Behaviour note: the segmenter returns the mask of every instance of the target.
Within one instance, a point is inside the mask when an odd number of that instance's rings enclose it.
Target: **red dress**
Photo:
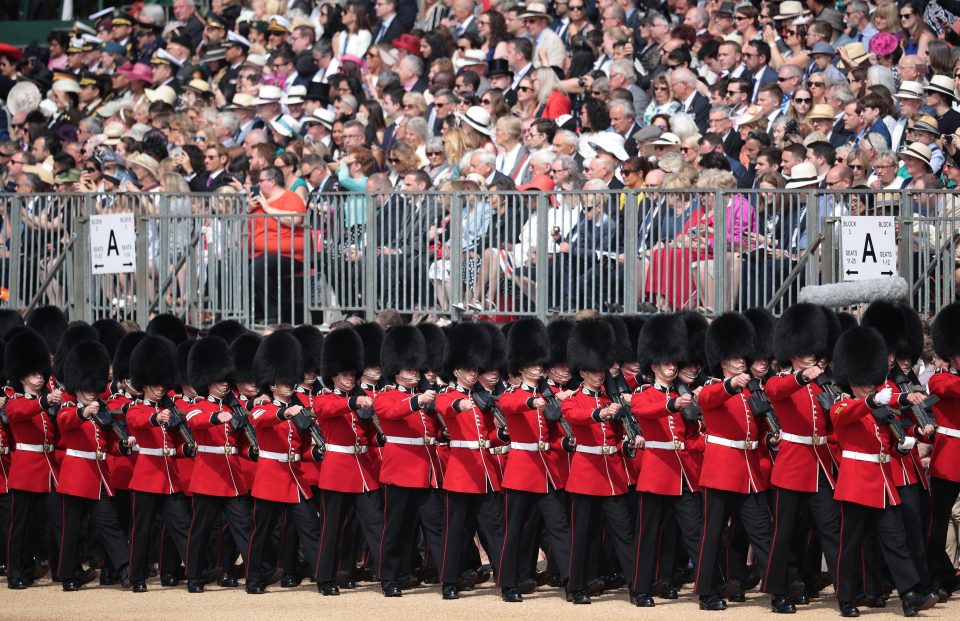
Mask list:
[[[654,250],[651,254],[649,267],[644,288],[646,293],[658,295],[672,309],[697,308],[697,288],[692,269],[693,263],[712,259],[713,233],[707,234],[708,247],[667,247]],[[695,229],[703,230],[714,227],[714,217],[701,207],[685,222],[678,236],[690,234]]]

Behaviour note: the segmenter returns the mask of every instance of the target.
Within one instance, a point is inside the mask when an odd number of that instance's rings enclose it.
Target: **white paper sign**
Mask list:
[[[847,281],[891,277],[898,273],[897,262],[898,257],[894,218],[890,216],[842,216],[841,221],[841,264],[842,280]]]
[[[136,238],[134,217],[133,213],[91,215],[90,220],[90,241],[92,274],[98,274],[133,273],[136,269]]]

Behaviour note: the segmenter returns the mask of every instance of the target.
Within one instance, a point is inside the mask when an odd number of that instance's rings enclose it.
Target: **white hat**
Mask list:
[[[624,144],[625,140],[623,136],[614,132],[601,132],[594,135],[588,144],[594,151],[601,150],[610,154],[621,162],[626,161],[629,157],[624,148]]]
[[[303,124],[314,123],[320,124],[329,129],[331,129],[336,117],[333,112],[321,107],[319,107],[314,110],[312,114],[304,117]]]
[[[932,155],[931,149],[925,144],[918,142],[912,142],[900,151],[900,157],[907,156],[919,159],[925,163],[928,167],[932,169],[931,161]]]
[[[155,54],[158,59],[164,60],[179,67],[182,67],[182,61],[181,61],[167,51],[166,49],[161,48],[156,50]]]
[[[490,124],[490,115],[486,110],[479,106],[470,106],[465,113],[458,113],[461,123],[465,123],[481,133],[492,137],[494,133],[494,129]]]
[[[651,143],[652,145],[657,146],[657,145],[664,146],[679,146],[681,142],[680,138],[676,134],[669,132],[665,132],[656,140]]]
[[[820,183],[823,179],[825,175],[818,175],[817,170],[813,163],[807,162],[801,162],[792,168],[788,183],[786,185],[786,189],[793,189],[814,186]]]
[[[263,54],[249,54],[243,64],[251,66],[262,69],[266,66],[267,62],[267,56]]]
[[[272,85],[262,85],[259,89],[257,99],[254,100],[254,105],[258,105],[280,103],[282,96],[282,92],[279,86]]]
[[[900,87],[895,96],[899,99],[912,99],[921,100],[924,98],[923,85],[915,81],[901,81]]]
[[[156,159],[146,153],[138,152],[127,158],[127,165],[137,165],[147,170],[155,179],[160,180],[160,166]]]
[[[306,86],[302,85],[293,85],[288,90],[285,96],[281,99],[281,103],[285,105],[294,104],[299,104],[304,103],[307,92]]]
[[[957,98],[954,79],[945,75],[934,75],[930,80],[928,85],[925,89],[926,91],[930,91],[949,96],[955,101]]]
[[[792,19],[800,16],[806,13],[804,6],[800,1],[794,0],[786,0],[779,5],[779,14],[774,16],[773,19],[776,20]]]
[[[122,122],[112,122],[107,124],[104,130],[104,135],[105,137],[104,144],[113,146],[119,143],[121,138],[127,133],[127,128]]]
[[[79,84],[76,80],[68,78],[58,79],[53,82],[52,87],[54,91],[79,94],[81,90]]]
[[[487,62],[485,53],[481,50],[477,49],[475,50],[471,49],[457,55],[454,59],[454,65],[459,70],[469,66],[478,65],[485,65]]]
[[[287,138],[291,138],[300,132],[300,123],[293,117],[289,115],[283,115],[269,122],[271,129],[276,132]]]
[[[162,101],[172,106],[175,105],[177,99],[177,95],[173,88],[168,85],[162,85],[154,89],[145,89],[145,95],[149,102]]]
[[[247,38],[232,31],[228,31],[226,37],[228,42],[235,42],[247,48],[251,47],[251,42]]]

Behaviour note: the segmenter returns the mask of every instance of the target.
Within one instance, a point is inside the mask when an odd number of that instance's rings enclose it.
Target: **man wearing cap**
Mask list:
[[[124,56],[131,58],[135,57],[136,43],[132,38],[133,26],[134,19],[127,11],[118,11],[113,17],[111,21],[111,36],[113,41],[121,46],[124,50]]]
[[[960,114],[951,107],[956,100],[955,84],[953,79],[945,75],[935,75],[930,80],[929,84],[925,87],[926,99],[926,104],[934,109],[941,134],[954,134],[960,126]]]
[[[913,130],[915,141],[927,146],[930,151],[930,159],[929,163],[933,173],[938,176],[944,162],[944,155],[937,142],[940,135],[939,127],[936,119],[927,115],[922,115],[907,131]]]
[[[231,31],[227,35],[224,44],[225,49],[224,56],[226,65],[214,78],[213,82],[222,93],[225,101],[231,101],[235,92],[239,69],[245,60],[250,46],[250,41],[242,36]]]
[[[180,81],[176,78],[176,73],[182,65],[182,62],[164,49],[158,49],[151,58],[150,63],[153,71],[152,76],[154,85],[158,87],[161,86],[170,86],[173,90],[179,94],[181,87]]]
[[[899,105],[899,117],[891,132],[891,145],[894,152],[898,151],[905,142],[905,137],[907,133],[907,128],[913,117],[919,112],[924,95],[922,85],[915,81],[903,80],[896,95]],[[936,128],[936,133],[939,137],[939,126],[931,116],[926,118],[933,122],[932,126]]]
[[[547,5],[538,2],[526,4],[526,10],[521,15],[529,37],[537,50],[537,55],[534,61],[535,66],[543,65],[561,67],[566,54],[561,38],[549,27],[551,18],[547,11]],[[541,59],[545,59],[546,63],[541,63]]]

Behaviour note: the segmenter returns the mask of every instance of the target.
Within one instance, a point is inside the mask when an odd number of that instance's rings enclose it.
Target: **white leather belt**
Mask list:
[[[679,450],[685,450],[685,443],[679,440],[669,441],[654,441],[646,440],[644,443],[644,448],[647,449]]]
[[[285,463],[292,461],[296,462],[300,461],[301,457],[298,453],[294,453],[291,460],[291,454],[286,453],[282,453],[260,450],[259,453],[259,457]],[[328,444],[326,448],[330,448]]]
[[[529,451],[531,452],[550,451],[550,444],[546,442],[535,442],[531,443],[515,442],[511,442],[509,447],[513,450]]]
[[[66,449],[66,456],[91,460],[100,461],[106,460],[107,454],[99,451],[94,452],[88,451],[83,451],[72,449]]]
[[[342,445],[326,444],[326,452],[340,453],[345,454],[365,454],[368,450],[368,446]]]
[[[450,448],[479,449],[484,449],[489,448],[489,444],[486,440],[482,441],[451,440],[449,443]]]
[[[707,435],[707,442],[718,445],[740,450],[756,450],[758,447],[758,441],[754,440],[734,440],[712,435]]]
[[[952,428],[941,426],[937,426],[935,431],[939,434],[955,438],[960,438],[960,430]]]
[[[237,455],[237,447],[226,445],[228,446],[219,446],[197,445],[196,450],[198,452],[225,455]]]
[[[176,455],[176,447],[160,448],[152,448],[140,447],[140,453],[143,455],[158,457],[167,457]]]
[[[842,457],[859,461],[882,464],[885,463],[889,463],[891,459],[890,455],[882,453],[878,454],[870,454],[853,451],[843,450],[842,453]]]
[[[48,453],[53,452],[54,446],[51,444],[46,443],[42,444],[29,444],[17,442],[16,445],[16,449],[19,450],[31,452]]]
[[[576,452],[597,455],[611,455],[617,453],[619,449],[617,446],[606,445],[602,446],[594,446],[576,445]]]
[[[488,451],[491,455],[503,455],[508,453],[512,448],[508,445],[503,445],[495,447],[489,448]]]
[[[434,445],[436,442],[435,438],[426,438],[418,437],[414,438],[410,437],[390,436],[385,436],[386,442],[395,444],[419,446]]]
[[[814,446],[821,446],[827,444],[828,440],[826,436],[803,436],[781,431],[780,436],[781,439],[793,443]]]

